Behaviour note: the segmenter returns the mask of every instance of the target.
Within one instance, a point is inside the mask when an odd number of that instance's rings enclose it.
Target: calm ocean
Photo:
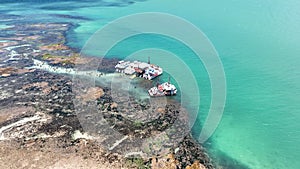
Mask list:
[[[296,169],[300,168],[300,63],[300,1],[294,0],[242,0],[212,1],[190,0],[166,0],[130,1],[104,0],[100,2],[84,1],[24,1],[17,3],[0,3],[0,31],[7,24],[18,22],[72,22],[78,25],[73,31],[68,32],[68,45],[81,49],[93,33],[111,21],[125,15],[141,12],[164,12],[179,16],[191,22],[204,32],[214,45],[223,64],[227,83],[227,97],[225,110],[221,121],[215,133],[205,144],[214,160],[225,168],[243,168],[264,169],[283,168]],[[177,55],[189,66],[192,71],[197,70],[196,76],[201,95],[200,108],[197,120],[193,128],[193,134],[198,137],[210,105],[210,85],[207,73],[201,62],[196,61],[197,56],[187,47],[178,41],[164,37],[149,35],[141,35],[123,41],[110,51],[109,56],[122,58],[138,50],[149,48],[160,48],[171,52]],[[62,18],[63,15],[81,16],[83,18]],[[11,15],[7,20],[9,14],[20,15],[15,18]],[[192,107],[196,104],[191,101],[188,106]]]

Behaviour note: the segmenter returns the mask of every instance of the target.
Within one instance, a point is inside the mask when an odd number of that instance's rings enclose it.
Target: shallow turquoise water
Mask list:
[[[215,46],[223,63],[227,81],[227,99],[225,109],[221,123],[211,139],[206,143],[212,156],[218,160],[226,167],[232,168],[234,164],[237,169],[243,166],[250,168],[289,168],[296,169],[300,168],[300,145],[300,122],[300,66],[300,50],[299,46],[300,38],[300,2],[295,0],[280,1],[276,0],[272,1],[246,0],[242,1],[234,0],[229,0],[225,2],[188,0],[183,1],[179,0],[151,0],[132,4],[101,6],[101,2],[91,6],[83,3],[66,2],[47,4],[41,4],[35,3],[34,10],[26,11],[21,9],[32,8],[30,4],[19,6],[15,4],[0,5],[0,9],[7,8],[16,10],[11,14],[18,14],[26,16],[36,16],[37,10],[41,16],[35,19],[42,21],[50,19],[59,22],[66,20],[47,16],[51,13],[67,14],[87,17],[91,20],[70,20],[79,25],[74,31],[68,34],[70,46],[81,48],[89,37],[97,30],[109,22],[121,16],[138,12],[167,12],[185,18],[197,26],[205,33]],[[108,54],[123,57],[143,48],[161,48],[172,52],[183,59],[192,70],[197,72],[196,76],[200,88],[201,102],[198,119],[192,131],[197,136],[201,129],[201,125],[205,119],[210,105],[210,85],[208,76],[203,66],[188,48],[176,41],[162,37],[146,35],[132,38],[119,44]],[[197,104],[190,102],[190,108]],[[59,6],[64,8],[55,9]]]

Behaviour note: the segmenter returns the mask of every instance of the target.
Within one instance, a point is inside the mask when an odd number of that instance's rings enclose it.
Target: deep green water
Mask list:
[[[165,12],[182,17],[193,23],[204,32],[214,45],[218,52],[224,67],[227,83],[227,96],[226,105],[222,120],[213,136],[206,143],[212,157],[226,168],[239,168],[243,167],[259,169],[270,168],[287,168],[296,169],[300,168],[300,122],[300,65],[300,2],[295,0],[274,1],[246,0],[242,1],[230,0],[222,2],[218,1],[183,0],[151,0],[142,2],[130,3],[126,1],[91,2],[87,1],[68,1],[49,3],[43,3],[33,2],[0,4],[0,10],[2,14],[11,14],[22,15],[9,21],[5,20],[5,15],[1,16],[0,28],[10,23],[17,22],[37,22],[54,21],[58,22],[69,21],[78,24],[78,27],[68,33],[68,44],[74,47],[81,48],[92,34],[109,22],[119,17],[140,12]],[[172,52],[182,59],[195,74],[200,90],[200,110],[193,131],[195,138],[199,135],[210,105],[210,85],[207,73],[195,54],[187,47],[175,40],[151,35],[140,35],[122,42],[110,51],[109,56],[125,57],[138,50],[149,48],[159,48]],[[61,18],[48,14],[65,14],[84,17],[87,19],[71,19]],[[192,101],[188,105],[192,108],[197,104]],[[190,94],[191,99],[197,96]]]

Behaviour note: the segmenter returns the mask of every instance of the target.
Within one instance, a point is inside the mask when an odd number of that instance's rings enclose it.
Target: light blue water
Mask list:
[[[109,22],[121,16],[138,12],[167,12],[185,18],[201,29],[213,43],[218,51],[224,66],[227,80],[227,98],[226,105],[222,120],[212,138],[206,143],[212,156],[226,167],[231,168],[238,163],[246,167],[258,169],[271,168],[289,168],[296,169],[300,168],[300,129],[300,69],[298,65],[300,61],[300,2],[295,0],[274,1],[246,0],[242,1],[230,0],[222,2],[218,1],[176,0],[151,0],[132,4],[125,1],[121,3],[106,4],[113,1],[107,1],[103,6],[103,2],[85,3],[66,2],[23,4],[0,4],[0,11],[15,10],[10,14],[19,14],[28,18],[32,17],[40,21],[66,21],[66,19],[49,17],[48,14],[67,14],[86,17],[91,20],[69,20],[79,25],[74,31],[69,33],[69,45],[81,48],[89,37],[97,30]],[[202,64],[195,60],[195,56],[188,48],[176,41],[163,37],[145,36],[134,37],[121,43],[111,51],[109,55],[122,57],[141,49],[150,47],[155,48],[161,48],[172,52],[181,57],[192,70],[198,70],[197,79],[199,84],[201,96],[201,103],[199,115],[192,132],[197,136],[201,129],[201,125],[206,117],[210,102],[209,78]],[[229,162],[229,158],[236,160]],[[28,8],[32,10],[23,11]]]

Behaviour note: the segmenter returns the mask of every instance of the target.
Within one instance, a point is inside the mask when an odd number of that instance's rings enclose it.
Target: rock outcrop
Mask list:
[[[170,99],[166,101],[159,99],[138,99],[134,97],[125,98],[121,95],[117,95],[118,101],[114,100],[112,90],[96,83],[95,87],[89,88],[80,95],[75,95],[72,87],[73,83],[72,77],[66,74],[58,74],[36,69],[28,69],[34,64],[33,59],[45,60],[51,66],[60,66],[70,68],[77,64],[86,64],[94,59],[80,59],[74,50],[64,45],[65,40],[64,33],[74,25],[66,23],[49,23],[47,24],[25,24],[15,25],[6,29],[7,33],[4,39],[8,41],[0,45],[0,157],[0,168],[57,168],[62,166],[66,168],[134,168],[149,167],[158,168],[162,166],[172,168],[213,168],[212,163],[203,147],[194,141],[189,133],[188,120],[188,112],[175,100]],[[106,73],[113,72],[117,59],[102,59],[98,70]],[[79,108],[84,109],[91,104],[97,105],[95,111],[78,113]],[[138,87],[147,87],[152,84],[145,82],[140,82]],[[82,102],[82,107],[74,105],[74,101]],[[8,31],[14,31],[17,36],[9,34]],[[82,124],[89,123],[88,127]],[[111,130],[118,134],[113,135]]]

